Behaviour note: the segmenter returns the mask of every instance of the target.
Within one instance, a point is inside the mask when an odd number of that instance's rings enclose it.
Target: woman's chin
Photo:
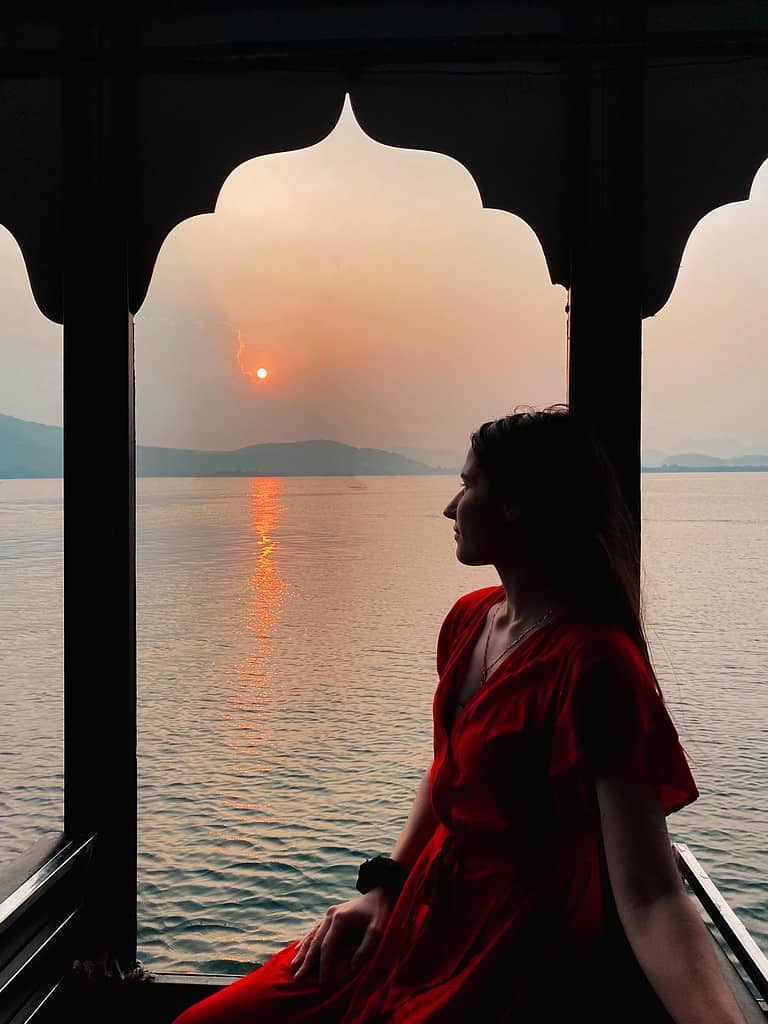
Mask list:
[[[457,541],[455,554],[458,561],[463,564],[470,566],[477,566],[491,564],[487,557],[479,557],[475,555],[462,544],[461,537]]]
[[[471,565],[475,563],[471,556],[471,553],[464,550],[460,538],[456,546],[456,557],[459,562],[466,565]]]

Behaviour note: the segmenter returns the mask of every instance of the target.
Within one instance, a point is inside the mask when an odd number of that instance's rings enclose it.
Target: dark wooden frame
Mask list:
[[[549,31],[532,31],[520,4],[520,30],[475,30],[471,14],[459,16],[453,35],[433,31],[447,5],[425,2],[391,6],[407,11],[407,31],[382,35],[376,20],[336,5],[308,4],[305,10],[322,12],[337,30],[313,35],[296,12],[294,38],[209,43],[142,44],[141,27],[155,15],[139,11],[122,21],[105,10],[66,16],[39,14],[41,28],[59,41],[50,45],[1,45],[3,75],[9,80],[59,80],[62,89],[61,170],[61,231],[48,246],[45,226],[30,228],[33,204],[25,192],[16,213],[0,208],[0,218],[15,230],[26,255],[36,297],[48,314],[64,322],[65,668],[65,835],[72,841],[96,835],[91,880],[81,936],[81,956],[108,949],[125,966],[136,956],[136,655],[133,313],[157,251],[137,246],[134,225],[142,212],[138,189],[142,157],[133,144],[138,112],[137,83],[142,73],[226,75],[233,67],[290,74],[319,70],[338,80],[338,89],[363,92],[369,66],[383,64],[415,73],[471,63],[475,74],[507,60],[566,62],[569,108],[566,250],[567,266],[542,242],[554,279],[569,286],[568,399],[572,408],[591,422],[608,449],[640,535],[640,427],[642,315],[655,310],[664,287],[649,298],[642,289],[648,271],[643,117],[649,59],[748,60],[768,55],[768,19],[751,27],[736,11],[725,28],[693,15],[684,30],[649,30],[649,15],[673,4],[548,4],[563,26]],[[757,155],[768,156],[768,138],[750,145],[746,139],[734,142],[734,168],[718,186],[721,203],[740,195],[751,179]],[[686,236],[679,226],[663,253],[674,271]],[[295,132],[304,145],[314,141],[320,121],[307,115]],[[700,189],[689,218],[718,204]],[[4,17],[22,36],[29,22],[26,12]],[[88,383],[97,358],[104,391],[97,393]],[[94,464],[99,466],[99,498],[91,494]],[[501,5],[478,3],[480,21]],[[199,213],[208,200],[185,207],[184,217]],[[156,15],[185,19],[158,4]],[[344,18],[357,19],[355,33],[346,33]],[[224,179],[218,167],[205,187]],[[0,185],[23,181],[7,172]],[[242,14],[234,4],[228,14],[235,20]],[[189,13],[215,5],[188,5]]]
[[[128,305],[125,223],[130,213],[131,145],[129,77],[117,68],[92,70],[72,63],[63,78],[63,211],[67,256],[63,268],[64,339],[64,601],[65,613],[64,668],[64,831],[69,836],[97,834],[89,907],[93,949],[111,949],[122,963],[135,959],[137,859],[135,516],[135,451],[133,321]],[[68,27],[68,44],[74,49],[84,28],[75,22]],[[94,465],[99,466],[99,498],[93,495]],[[92,387],[95,372],[104,382],[102,389]]]

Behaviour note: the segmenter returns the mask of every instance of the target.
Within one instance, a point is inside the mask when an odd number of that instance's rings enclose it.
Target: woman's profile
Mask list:
[[[433,698],[434,759],[422,779],[407,821],[389,857],[373,856],[358,870],[358,897],[329,908],[311,930],[245,977],[182,1012],[174,1024],[462,1024],[520,1024],[583,1018],[592,1022],[673,1021],[679,1024],[743,1024],[743,1018],[722,976],[705,926],[682,886],[664,819],[700,795],[650,662],[640,611],[638,537],[608,458],[590,429],[561,404],[536,411],[529,408],[483,424],[471,437],[458,490],[442,512],[453,524],[456,559],[464,565],[495,567],[500,583],[459,596],[442,621],[436,645],[438,684]]]

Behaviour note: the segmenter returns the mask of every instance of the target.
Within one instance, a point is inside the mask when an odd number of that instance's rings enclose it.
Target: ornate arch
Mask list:
[[[470,171],[478,187],[484,206],[508,211],[524,219],[540,239],[552,283],[569,285],[568,226],[568,194],[567,69],[561,63],[499,65],[440,66],[427,69],[380,69],[360,76],[350,90],[356,118],[364,131],[377,141],[394,146],[435,151],[454,157]]]
[[[304,148],[322,140],[331,131],[341,113],[345,97],[343,77],[331,72],[239,72],[209,76],[198,74],[141,76],[137,85],[136,119],[138,150],[136,171],[135,216],[129,228],[129,307],[134,313],[144,300],[161,244],[172,228],[189,217],[212,212],[225,178],[241,163],[261,155]]]
[[[174,74],[144,73],[136,77],[130,214],[128,227],[129,303],[133,312],[142,304],[162,241],[174,226],[188,217],[212,211],[224,179],[241,162],[263,154],[303,148],[321,141],[336,125],[348,87],[358,121],[365,132],[384,144],[442,152],[460,161],[473,174],[485,206],[506,210],[525,219],[540,240],[552,282],[569,287],[572,212],[569,184],[574,172],[574,154],[569,151],[569,72],[561,62],[375,67],[349,78],[340,72],[291,70]],[[651,62],[645,71],[643,143],[643,316],[654,315],[669,299],[689,235],[700,219],[718,206],[748,198],[754,174],[768,155],[768,58]],[[2,83],[0,121],[7,147],[0,171],[0,220],[16,237],[25,259],[35,300],[46,317],[62,323],[61,270],[66,248],[61,229],[62,170],[61,78],[52,76],[8,77]]]
[[[60,78],[31,76],[0,78],[0,136],[3,140],[3,158],[0,162],[0,220],[15,237],[25,262],[34,299],[43,314],[53,321],[62,322],[61,270],[62,260],[61,204],[62,192],[61,162],[62,144],[62,87]]]
[[[748,199],[754,177],[768,155],[768,59],[762,58],[719,60],[658,62],[647,69],[645,93],[645,205],[643,225],[643,252],[644,274],[643,316],[652,316],[664,306],[673,291],[686,243],[699,220],[718,206]]]

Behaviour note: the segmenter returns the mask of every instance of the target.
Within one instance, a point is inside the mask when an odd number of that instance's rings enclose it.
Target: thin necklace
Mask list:
[[[484,684],[491,669],[514,647],[529,633],[537,626],[541,624],[549,618],[553,613],[552,607],[538,620],[525,630],[489,665],[487,663],[487,656],[489,641],[501,602],[496,607],[492,618],[491,623],[486,639],[483,660],[483,666],[480,685]]]

